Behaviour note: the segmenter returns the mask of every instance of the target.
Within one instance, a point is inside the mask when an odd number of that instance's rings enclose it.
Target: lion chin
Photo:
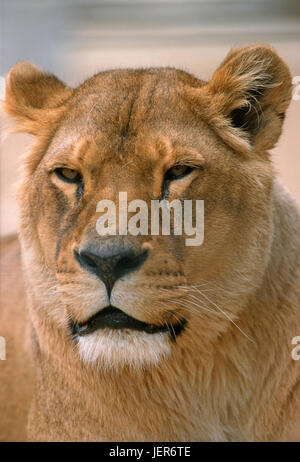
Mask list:
[[[102,369],[114,369],[123,366],[128,366],[135,369],[140,368],[145,368],[151,365],[156,365],[170,354],[171,350],[171,343],[176,343],[177,338],[185,329],[187,323],[187,319],[181,318],[175,323],[163,323],[159,324],[147,323],[133,317],[115,306],[110,305],[97,312],[88,319],[81,323],[74,321],[69,324],[73,338],[78,348],[81,360],[86,363],[98,366]]]
[[[85,336],[79,337],[77,345],[81,359],[85,363],[98,366],[102,369],[113,369],[128,366],[134,368],[144,368],[156,365],[169,356],[171,351],[171,345],[166,332],[162,332],[151,334],[139,331],[127,330],[102,329]]]

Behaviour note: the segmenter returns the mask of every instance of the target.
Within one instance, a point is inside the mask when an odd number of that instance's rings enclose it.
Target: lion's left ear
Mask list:
[[[4,108],[7,114],[17,119],[17,125],[15,131],[26,132],[34,135],[38,135],[45,129],[49,128],[52,122],[56,120],[65,108],[64,105],[72,93],[71,89],[53,75],[43,72],[35,66],[27,62],[20,62],[13,67],[9,72],[6,79],[6,84]]]
[[[236,146],[240,140],[246,150],[254,149],[260,151],[271,149],[277,141],[280,134],[285,112],[291,100],[292,88],[292,81],[290,72],[287,66],[272,48],[265,45],[256,44],[241,48],[233,49],[228,55],[214,74],[210,82],[201,89],[203,98],[209,107],[208,113],[209,123],[215,123],[219,134],[230,143]]]

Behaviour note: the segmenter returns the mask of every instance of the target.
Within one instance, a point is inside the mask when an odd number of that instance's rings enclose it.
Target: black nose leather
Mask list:
[[[105,284],[109,295],[110,296],[113,286],[117,279],[139,268],[145,261],[148,255],[148,251],[138,251],[131,249],[122,248],[118,250],[114,248],[113,251],[107,251],[107,249],[101,250],[100,248],[95,250],[95,247],[88,247],[78,252],[75,251],[75,256],[81,266],[97,275]]]

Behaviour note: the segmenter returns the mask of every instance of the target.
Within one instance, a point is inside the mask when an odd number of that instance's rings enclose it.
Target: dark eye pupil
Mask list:
[[[181,174],[185,172],[187,168],[188,167],[182,166],[175,166],[173,169],[174,172],[178,174]]]
[[[169,180],[173,180],[181,178],[185,176],[190,173],[193,169],[194,168],[184,165],[176,165],[170,169],[166,172],[165,179],[171,181]]]
[[[77,183],[81,181],[81,177],[80,173],[73,169],[65,168],[59,168],[55,170],[55,172],[59,178],[65,181],[73,183]]]

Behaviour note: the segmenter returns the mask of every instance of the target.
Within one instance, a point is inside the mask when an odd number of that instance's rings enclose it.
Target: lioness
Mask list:
[[[258,44],[232,50],[208,83],[173,68],[108,71],[97,74],[73,90],[56,78],[25,62],[15,65],[7,75],[5,111],[17,120],[17,130],[34,134],[36,142],[24,159],[24,172],[19,191],[21,220],[19,237],[21,250],[16,239],[8,238],[3,242],[0,335],[6,339],[6,361],[0,361],[1,375],[0,386],[1,440],[96,441],[249,441],[295,440],[300,438],[300,364],[292,356],[292,339],[300,333],[299,283],[300,217],[294,202],[275,179],[269,152],[280,135],[285,112],[291,99],[291,75],[286,65],[271,47]],[[98,201],[104,199],[116,202],[120,191],[127,192],[128,200],[204,200],[205,240],[201,246],[185,246],[185,235],[99,235],[96,229]]]

